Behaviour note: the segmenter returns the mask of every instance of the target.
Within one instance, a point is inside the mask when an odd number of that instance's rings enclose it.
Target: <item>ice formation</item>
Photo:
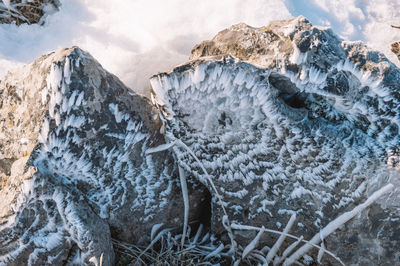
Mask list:
[[[0,198],[0,264],[94,264],[112,265],[114,257],[111,238],[152,246],[167,232],[183,225],[186,231],[189,217],[199,210],[199,203],[203,196],[203,184],[211,194],[211,230],[234,250],[234,240],[243,247],[242,258],[249,257],[258,244],[272,247],[263,259],[275,263],[296,260],[308,246],[294,250],[304,240],[311,239],[311,247],[323,240],[319,253],[304,258],[311,262],[313,256],[324,263],[332,262],[322,254],[332,251],[345,262],[359,265],[393,263],[400,257],[398,230],[400,223],[399,203],[400,119],[400,70],[381,54],[371,50],[362,43],[341,41],[330,29],[312,26],[303,16],[290,20],[273,22],[266,27],[254,28],[241,23],[221,32],[212,40],[203,42],[193,49],[191,61],[151,78],[151,103],[128,89],[114,76],[105,71],[90,55],[76,47],[43,56],[30,65],[10,72],[0,84]],[[205,259],[217,256],[228,246],[219,242]],[[268,233],[281,235],[276,242]],[[344,228],[337,229],[351,218]],[[290,230],[291,242],[286,242]]]
[[[155,75],[151,79],[153,103],[161,110],[165,126],[165,134],[168,139],[179,139],[189,147],[200,161],[201,165],[185,149],[174,149],[179,165],[197,178],[214,193],[201,166],[205,166],[222,197],[230,218],[244,224],[276,226],[276,221],[287,221],[289,214],[296,213],[298,218],[294,231],[308,238],[342,213],[366,198],[372,192],[388,182],[398,182],[398,175],[392,175],[388,164],[390,151],[396,150],[400,142],[400,88],[398,84],[400,70],[380,53],[370,50],[362,42],[346,42],[341,40],[329,29],[312,26],[303,16],[292,20],[271,22],[267,27],[253,28],[244,24],[239,24],[220,32],[214,39],[204,42],[193,49],[190,61],[168,72]],[[214,232],[225,232],[221,222],[223,213],[218,200],[214,198],[212,218]],[[393,198],[389,207],[395,217],[399,217]],[[393,240],[396,236],[389,233],[386,237]],[[395,248],[390,244],[388,250]]]
[[[86,264],[103,256],[103,265],[111,265],[114,258],[111,237],[125,241],[145,244],[149,242],[153,223],[162,223],[169,227],[177,227],[183,219],[179,206],[183,206],[176,166],[171,155],[166,151],[151,154],[146,151],[152,147],[165,143],[159,132],[161,124],[155,108],[150,105],[147,100],[130,91],[115,77],[104,70],[89,54],[75,47],[64,49],[40,58],[32,64],[8,74],[0,86],[2,93],[1,111],[5,118],[1,123],[1,162],[10,160],[11,168],[17,170],[4,174],[2,164],[0,170],[3,187],[0,191],[1,197],[6,199],[0,213],[2,223],[0,227],[0,264],[51,264],[56,262]],[[192,193],[192,205],[198,203],[193,196],[201,192]],[[25,167],[30,171],[24,172]]]

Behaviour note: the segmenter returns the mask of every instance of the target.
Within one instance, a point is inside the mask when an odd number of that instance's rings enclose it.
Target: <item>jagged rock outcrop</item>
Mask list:
[[[112,265],[114,258],[111,237],[128,242],[139,244],[149,243],[152,226],[161,223],[170,228],[181,228],[183,221],[183,203],[173,156],[167,151],[146,155],[147,148],[166,143],[160,131],[161,123],[156,109],[144,98],[131,91],[114,76],[104,70],[98,62],[85,52],[76,47],[64,49],[42,57],[31,64],[8,73],[0,85],[0,199],[0,264],[15,265],[82,264],[95,263],[103,253],[103,265]],[[197,209],[202,197],[202,189],[198,186],[190,192],[192,209]]]
[[[32,0],[28,1],[24,0],[8,0],[6,1],[0,1],[0,23],[10,24],[14,23],[17,25],[26,24],[43,24],[45,19],[47,15],[51,14],[57,11],[61,4],[59,0]]]
[[[273,22],[266,27],[254,28],[241,23],[219,33],[214,39],[202,43],[193,49],[190,61],[168,72],[155,75],[151,79],[153,101],[163,113],[166,137],[171,141],[178,139],[185,143],[200,161],[201,165],[191,156],[189,149],[174,148],[180,166],[207,186],[213,196],[212,217],[212,228],[215,233],[225,233],[222,221],[223,213],[214,190],[202,168],[206,169],[222,198],[230,219],[241,224],[262,226],[281,231],[292,213],[297,213],[297,220],[291,232],[309,239],[339,215],[354,208],[380,187],[389,182],[395,185],[395,192],[381,199],[326,239],[325,246],[339,256],[345,263],[355,265],[390,265],[399,261],[400,234],[396,231],[400,224],[400,212],[398,208],[400,175],[396,167],[400,142],[400,70],[380,53],[369,49],[361,42],[344,42],[329,29],[313,26],[303,17],[293,19]],[[252,234],[237,233],[237,240],[243,245],[249,244]],[[262,242],[271,245],[277,236],[266,235]],[[338,263],[327,258],[324,263]]]

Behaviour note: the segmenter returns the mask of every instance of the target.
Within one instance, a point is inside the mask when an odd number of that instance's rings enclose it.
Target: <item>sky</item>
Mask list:
[[[302,15],[309,19],[313,24],[331,27],[342,39],[353,41],[360,40],[364,41],[372,48],[381,51],[395,63],[398,64],[397,58],[390,52],[390,44],[395,41],[400,41],[400,30],[391,28],[391,24],[400,25],[400,1],[396,0],[229,0],[130,0],[60,0],[62,4],[60,11],[47,17],[45,26],[33,25],[0,25],[0,79],[9,69],[32,61],[41,55],[64,47],[76,45],[89,52],[109,71],[119,77],[128,87],[145,94],[148,90],[148,78],[152,75],[169,69],[188,60],[192,48],[201,41],[211,39],[220,31],[234,24],[242,22],[255,27],[266,26],[271,20],[284,19]]]

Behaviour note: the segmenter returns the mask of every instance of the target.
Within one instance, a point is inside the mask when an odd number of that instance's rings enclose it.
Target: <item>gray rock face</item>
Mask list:
[[[78,264],[94,262],[103,254],[103,265],[111,265],[114,259],[111,237],[124,241],[142,244],[148,243],[152,226],[161,223],[170,228],[180,228],[183,220],[183,204],[179,186],[176,180],[176,167],[172,155],[167,151],[151,154],[144,153],[147,149],[164,143],[164,137],[160,133],[161,122],[156,109],[143,98],[128,89],[114,76],[105,71],[90,55],[77,48],[67,48],[40,58],[30,65],[9,73],[0,84],[0,175],[2,187],[0,193],[0,264],[19,265],[28,263],[34,265],[46,265],[55,263]],[[191,193],[192,210],[196,208],[202,195],[201,189],[197,186]]]
[[[10,0],[7,6],[4,1],[0,2],[0,23],[8,24],[15,23],[16,25],[27,24],[43,24],[45,19],[47,15],[51,14],[57,11],[61,4],[59,0],[33,0],[29,1],[23,0]]]
[[[274,22],[267,27],[253,28],[243,24],[236,25],[219,33],[213,40],[204,42],[193,49],[190,61],[167,72],[151,77],[153,100],[163,113],[166,137],[172,140],[180,139],[192,150],[210,175],[222,198],[230,219],[241,224],[262,226],[281,231],[292,213],[297,213],[297,221],[291,232],[309,239],[339,215],[354,208],[380,187],[389,182],[395,185],[395,192],[381,199],[326,239],[325,246],[339,256],[347,264],[362,265],[366,264],[389,265],[399,261],[400,238],[396,231],[400,224],[400,213],[398,207],[399,183],[398,160],[400,116],[400,70],[380,53],[368,49],[362,42],[344,42],[328,29],[312,26],[304,17]],[[201,167],[186,149],[176,148],[175,153],[180,165],[206,185],[213,196],[212,217],[212,230],[217,233],[225,233],[221,220],[223,214],[213,189]],[[242,245],[246,245],[252,235],[238,233],[237,238]],[[262,240],[270,246],[275,239],[269,235]]]

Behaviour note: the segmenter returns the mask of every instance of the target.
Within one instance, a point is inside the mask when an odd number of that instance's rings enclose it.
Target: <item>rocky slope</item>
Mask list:
[[[372,264],[389,265],[399,260],[400,237],[395,228],[399,227],[400,213],[397,207],[399,188],[399,173],[395,170],[398,159],[400,115],[400,70],[380,53],[370,50],[362,42],[345,42],[338,38],[331,30],[312,26],[303,16],[290,20],[273,22],[266,27],[254,28],[241,23],[223,31],[210,41],[205,41],[193,49],[190,61],[167,72],[151,77],[153,100],[163,113],[166,136],[171,142],[178,139],[185,143],[192,152],[178,147],[174,150],[180,165],[206,185],[214,197],[212,210],[213,230],[216,234],[226,232],[222,222],[223,212],[209,178],[213,181],[231,220],[244,225],[256,225],[281,231],[292,213],[297,213],[297,220],[292,230],[295,234],[310,238],[341,214],[354,208],[380,187],[389,182],[397,185],[394,193],[380,200],[344,227],[326,239],[325,246],[336,253],[346,263],[356,265]],[[248,243],[253,235],[241,230],[236,237],[240,244]],[[271,246],[275,240],[269,235],[262,240]],[[192,151],[199,161],[193,159]]]
[[[160,131],[161,124],[157,110],[144,99],[128,89],[114,76],[108,73],[88,54],[78,48],[68,48],[42,57],[26,67],[10,72],[0,84],[1,99],[0,142],[0,175],[2,186],[0,192],[2,200],[0,211],[0,264],[15,265],[25,264],[42,265],[56,263],[88,263],[99,258],[103,253],[103,265],[111,265],[114,258],[111,237],[128,242],[140,244],[148,244],[153,224],[164,224],[169,228],[181,228],[183,203],[176,177],[176,168],[171,154],[164,152],[153,154],[145,154],[147,148],[165,143]],[[202,195],[198,186],[191,194],[192,209],[196,209]]]

